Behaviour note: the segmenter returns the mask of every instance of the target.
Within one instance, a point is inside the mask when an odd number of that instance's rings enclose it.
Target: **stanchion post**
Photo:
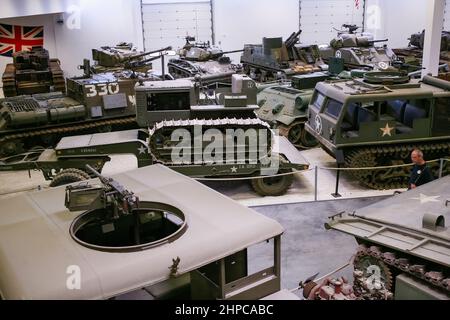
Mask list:
[[[340,195],[338,191],[339,187],[340,173],[341,170],[338,169],[340,169],[340,165],[338,162],[337,167],[336,182],[335,193],[331,194],[334,198],[339,198],[343,196],[341,195]]]
[[[317,201],[318,199],[318,168],[319,167],[315,166],[315,192],[314,201]]]
[[[443,173],[443,169],[444,159],[442,158],[441,157],[440,162],[439,175],[439,179],[442,178]]]

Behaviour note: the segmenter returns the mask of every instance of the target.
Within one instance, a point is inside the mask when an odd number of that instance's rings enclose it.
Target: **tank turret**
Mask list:
[[[26,94],[44,93],[54,91],[60,91],[65,92],[65,82],[59,59],[50,59],[48,51],[41,47],[34,47],[29,51],[21,51],[13,54],[13,63],[7,64],[2,77],[4,97],[11,97]]]

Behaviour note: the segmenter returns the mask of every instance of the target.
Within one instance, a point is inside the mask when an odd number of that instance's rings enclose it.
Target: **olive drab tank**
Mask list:
[[[13,54],[13,63],[7,64],[2,77],[4,97],[12,97],[20,95],[29,94],[45,93],[53,91],[60,91],[65,92],[65,81],[63,72],[58,59],[50,59],[48,51],[40,47],[34,47],[29,51],[21,51]]]
[[[322,60],[320,54],[318,46],[314,45],[306,46],[298,44],[301,30],[291,34],[285,42],[281,37],[273,38],[263,38],[263,43],[258,45],[250,44],[246,44],[241,59],[245,73],[257,81],[263,82],[290,78],[295,75],[304,74],[325,70],[328,68]]]
[[[338,34],[337,37],[331,40],[329,45],[320,49],[320,53],[323,59],[327,62],[332,57],[344,58],[346,67],[350,69],[355,68],[363,68],[371,70],[394,71],[397,62],[397,58],[393,51],[385,46],[375,46],[376,43],[389,41],[387,39],[379,40],[374,40],[373,34],[365,33],[356,33],[356,31],[359,27],[352,25],[343,25],[344,30],[338,30]]]
[[[407,187],[411,166],[398,166],[411,163],[410,156],[412,150],[416,148],[423,150],[425,159],[429,161],[436,160],[429,164],[435,176],[439,175],[439,159],[449,157],[450,151],[450,82],[425,75],[422,81],[415,79],[411,80],[405,74],[396,72],[368,72],[363,79],[342,80],[321,82],[317,84],[309,106],[308,121],[305,125],[307,131],[315,137],[326,151],[336,159],[338,163],[350,168],[380,167],[384,168],[369,170],[352,170],[348,173],[365,186],[376,189],[390,189]],[[450,173],[449,163],[444,161],[443,174]]]
[[[54,146],[63,136],[94,132],[99,132],[136,127],[135,114],[135,97],[134,86],[137,80],[131,79],[118,79],[111,73],[98,75],[84,76],[67,79],[67,95],[60,92],[19,96],[7,98],[0,100],[0,156],[6,156],[24,152],[33,148]]]
[[[195,42],[195,38],[188,36],[186,39],[186,44],[178,51],[179,59],[170,59],[168,63],[168,69],[170,74],[176,79],[193,77],[197,74],[203,76],[223,74],[224,78],[219,80],[230,83],[231,79],[231,74],[237,73],[241,71],[241,66],[237,64],[233,64],[230,58],[226,54],[241,52],[242,50],[231,51],[225,52],[219,48],[211,45],[209,41],[201,43]]]
[[[450,231],[449,227],[450,211],[449,201],[450,197],[450,175],[416,188],[351,212],[345,212],[331,216],[324,227],[354,236],[359,245],[354,260],[354,290],[356,294],[365,299],[434,300],[450,300]],[[377,280],[372,276],[376,274]]]

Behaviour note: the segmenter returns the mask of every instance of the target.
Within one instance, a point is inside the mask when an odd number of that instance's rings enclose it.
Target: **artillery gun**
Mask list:
[[[328,62],[331,57],[336,57],[344,59],[346,67],[350,69],[359,68],[368,70],[395,71],[397,62],[397,58],[393,51],[386,46],[375,46],[376,43],[389,41],[386,39],[374,40],[373,35],[368,33],[358,34],[354,32],[360,27],[343,24],[343,30],[337,30],[338,34],[336,38],[332,39],[329,46],[320,48],[320,53],[324,61]]]
[[[264,82],[282,79],[288,79],[295,75],[304,74],[327,70],[327,66],[322,61],[318,46],[315,45],[305,46],[298,44],[302,29],[297,32],[293,32],[284,43],[282,38],[263,38],[263,45],[246,44],[241,59],[245,73],[255,80],[260,82]]]
[[[242,52],[242,50],[227,51],[225,52],[219,48],[211,45],[210,42],[196,43],[194,37],[186,36],[186,45],[178,51],[179,59],[170,59],[168,63],[168,69],[170,74],[176,79],[193,77],[197,75],[215,75],[220,74],[229,75],[240,72],[241,66],[232,63],[230,58],[226,54]],[[226,83],[230,83],[230,75],[220,80]]]
[[[27,95],[41,93],[45,93],[53,91],[60,91],[65,92],[65,81],[63,72],[58,59],[50,59],[48,51],[41,47],[34,47],[29,51],[21,51],[13,54],[13,63],[7,64],[2,77],[4,97],[12,97],[20,95]]]
[[[450,98],[450,82],[425,75],[422,81],[415,79],[410,80],[405,74],[399,73],[368,72],[364,79],[338,80],[321,82],[317,84],[309,106],[308,121],[305,125],[306,130],[317,139],[325,151],[335,158],[338,164],[353,169],[348,173],[363,185],[375,189],[393,189],[406,187],[410,171],[410,152],[417,147],[423,151],[435,176],[439,175],[439,159],[448,157],[450,153],[450,116],[449,112]],[[448,162],[444,162],[442,174],[450,173]],[[365,167],[373,168],[366,170],[356,170]]]
[[[450,300],[450,232],[448,224],[450,217],[449,203],[450,195],[450,177],[448,176],[352,212],[343,212],[329,218],[324,227],[354,236],[359,245],[354,261],[354,289],[356,294],[368,300],[392,298],[402,300]]]

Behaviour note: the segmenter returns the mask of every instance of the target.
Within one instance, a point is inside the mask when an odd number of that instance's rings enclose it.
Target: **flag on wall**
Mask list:
[[[0,24],[0,56],[6,56],[11,57],[14,52],[16,52],[30,49],[34,46],[42,47],[44,43],[44,31],[43,26],[16,26],[12,25]]]

